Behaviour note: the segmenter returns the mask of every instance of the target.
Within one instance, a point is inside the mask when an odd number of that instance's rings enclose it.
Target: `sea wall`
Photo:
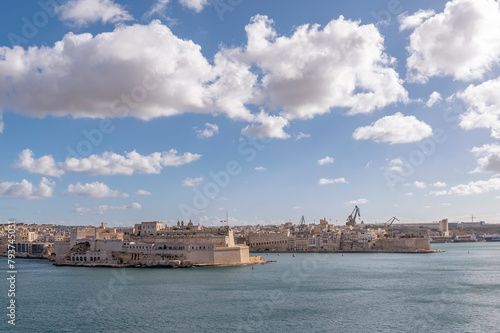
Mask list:
[[[214,264],[219,264],[226,265],[231,264],[236,262],[241,263],[249,263],[250,261],[249,250],[247,246],[240,246],[221,248],[216,248],[214,252]]]
[[[383,239],[378,239],[371,249],[372,251],[405,252],[428,251],[432,251],[431,246],[428,238],[381,238]]]

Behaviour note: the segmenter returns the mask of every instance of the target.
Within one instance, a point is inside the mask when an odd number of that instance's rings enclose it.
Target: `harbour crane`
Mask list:
[[[348,216],[347,220],[346,225],[350,226],[354,226],[356,223],[356,217],[357,217],[361,218],[360,214],[360,210],[359,209],[356,205],[352,213]]]
[[[389,227],[395,222],[393,221],[401,221],[396,217],[395,216],[391,218],[386,222],[384,224],[384,229],[387,233]]]

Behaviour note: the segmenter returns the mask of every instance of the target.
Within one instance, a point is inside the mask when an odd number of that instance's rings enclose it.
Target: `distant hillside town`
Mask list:
[[[250,256],[250,252],[394,252],[423,253],[436,252],[431,247],[431,243],[455,242],[500,241],[500,225],[488,224],[484,221],[449,223],[447,219],[430,223],[402,223],[396,216],[383,223],[367,224],[356,220],[361,216],[356,206],[344,225],[333,225],[325,218],[316,223],[306,223],[304,215],[298,224],[290,222],[279,225],[232,226],[207,227],[189,222],[179,221],[171,226],[159,221],[138,223],[133,227],[107,227],[103,221],[99,227],[89,226],[73,227],[69,226],[29,224],[17,223],[15,231],[15,242],[10,240],[16,251],[16,257],[43,258],[50,259],[57,265],[135,267],[185,267],[209,265],[247,265],[266,262],[257,256]],[[9,242],[7,236],[10,223],[0,225],[0,253],[6,255]]]

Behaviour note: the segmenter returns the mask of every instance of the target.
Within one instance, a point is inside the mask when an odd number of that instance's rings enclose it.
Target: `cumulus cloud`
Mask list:
[[[399,112],[391,116],[387,116],[380,119],[373,123],[369,126],[357,128],[353,134],[353,138],[357,140],[372,140],[376,142],[386,142],[393,144],[417,142],[432,135],[432,128],[424,122],[419,120],[413,116],[405,116]]]
[[[422,189],[423,189],[427,187],[425,183],[424,182],[416,181],[412,184],[417,188]]]
[[[116,197],[128,197],[128,194],[121,192],[117,190],[111,190],[106,184],[99,182],[87,183],[83,185],[79,182],[76,184],[70,184],[64,194],[78,196],[95,198]]]
[[[322,27],[318,25],[304,25],[296,28],[290,36],[278,36],[269,17],[257,15],[246,28],[247,44],[236,48],[221,48],[210,61],[201,54],[201,47],[192,41],[179,38],[166,26],[155,20],[147,25],[119,25],[112,31],[94,35],[69,33],[53,46],[30,47],[28,51],[19,46],[0,48],[0,104],[17,113],[34,117],[69,115],[76,118],[107,118],[128,116],[146,120],[186,113],[225,114],[229,119],[251,123],[242,130],[242,134],[258,137],[287,138],[291,136],[284,131],[292,119],[306,119],[328,112],[332,108],[348,108],[350,114],[371,112],[397,102],[407,102],[407,92],[393,67],[396,60],[384,52],[384,41],[376,27],[339,18]],[[191,1],[191,8],[199,8],[205,1]],[[253,114],[248,108],[250,104],[262,110]],[[99,4],[114,4],[110,1],[92,0]]]
[[[446,183],[442,182],[437,182],[433,184],[432,185],[432,186],[442,188],[442,187],[446,187],[447,185]]]
[[[169,151],[161,153],[157,152],[144,156],[134,151],[128,153],[124,156],[110,152],[106,152],[101,155],[92,155],[86,158],[79,159],[75,158],[68,158],[62,165],[62,169],[67,173],[79,173],[95,175],[113,175],[117,174],[128,175],[134,174],[135,172],[145,174],[159,174],[165,166],[180,166],[198,160],[202,155],[189,153],[185,153],[179,156],[174,148]]]
[[[281,116],[269,115],[262,111],[259,115],[257,115],[255,120],[261,124],[259,125],[252,124],[246,127],[241,132],[243,135],[250,136],[257,138],[274,138],[285,139],[291,136],[285,132],[284,127],[289,127],[289,121]]]
[[[453,0],[446,4],[444,11],[429,17],[430,12],[426,13],[427,18],[417,25],[410,37],[408,48],[410,55],[407,60],[408,74],[408,80],[418,82],[426,82],[431,76],[451,76],[457,80],[470,80],[482,78],[489,69],[500,60],[500,39],[495,36],[500,36],[500,10],[499,3],[495,0]]]
[[[402,158],[396,158],[389,161],[389,165],[387,169],[390,171],[401,172],[402,172],[402,168],[403,162],[401,159]]]
[[[341,178],[333,179],[321,178],[318,182],[319,185],[325,185],[339,183],[347,183],[347,181],[343,177]]]
[[[448,194],[448,191],[446,190],[442,190],[438,191],[432,191],[428,194],[436,196],[440,196]]]
[[[11,91],[9,98],[6,94],[0,94],[0,103],[19,113],[35,117],[71,115],[76,118],[84,117],[93,118],[130,116],[146,120],[158,117],[176,115],[187,111],[196,112],[208,112],[212,104],[212,97],[205,87],[206,82],[217,79],[212,75],[212,67],[200,52],[201,47],[191,41],[179,39],[169,29],[158,21],[153,21],[148,25],[118,26],[114,31],[102,33],[95,36],[87,33],[78,35],[69,33],[52,47],[32,47],[26,50],[18,46],[12,48],[0,47],[0,90],[4,92]]]
[[[478,128],[486,128],[491,129],[491,136],[500,140],[500,94],[497,93],[500,91],[500,77],[482,83],[478,85],[471,85],[463,91],[456,94],[456,97],[464,102],[467,107],[467,111],[460,116],[460,127],[467,130]]]
[[[441,100],[442,102],[442,97],[440,93],[436,91],[434,91],[430,96],[426,104],[427,107],[431,107],[437,103],[439,103]]]
[[[203,179],[205,178],[201,177],[194,178],[189,177],[182,181],[182,186],[189,187],[195,187],[202,183],[205,180]]]
[[[374,25],[360,25],[360,22],[345,20],[342,16],[323,27],[317,24],[298,26],[291,36],[279,36],[273,26],[274,22],[266,16],[258,15],[252,18],[246,29],[248,41],[246,47],[232,50],[232,56],[244,62],[257,65],[263,73],[262,86],[270,107],[282,109],[282,115],[288,119],[307,119],[326,112],[335,107],[348,108],[351,114],[368,113],[399,101],[407,101],[407,94],[397,73],[392,67],[395,60],[384,52],[384,39]]]
[[[135,194],[140,195],[149,195],[153,194],[149,191],[141,189],[139,189],[139,190],[135,192]]]
[[[300,133],[296,135],[295,141],[302,140],[300,139],[306,138],[310,138],[311,136],[311,135],[306,133],[300,132]]]
[[[267,168],[263,167],[259,166],[261,167],[255,167],[255,170],[258,171],[264,172],[267,171]]]
[[[326,157],[321,159],[317,161],[317,164],[320,166],[328,164],[333,164],[334,162],[334,161],[333,157],[327,156]]]
[[[73,211],[80,215],[88,214],[101,215],[108,211],[124,210],[141,209],[142,209],[142,205],[136,202],[131,203],[133,204],[128,205],[112,206],[106,205],[102,205],[95,207],[88,208],[77,205]]]
[[[434,16],[435,14],[434,10],[420,10],[415,13],[416,14],[411,15],[407,15],[407,13],[403,13],[405,14],[399,16],[399,21],[400,23],[399,30],[402,31],[409,29],[413,29],[421,25],[424,21],[430,17]]]
[[[47,155],[43,156],[38,159],[34,159],[34,153],[29,149],[25,149],[20,153],[17,161],[15,162],[14,167],[26,170],[32,173],[36,173],[44,175],[51,176],[60,177],[64,172],[58,168],[54,159],[51,155]]]
[[[68,158],[64,161],[56,164],[52,156],[44,156],[38,159],[34,159],[31,150],[27,149],[20,153],[19,159],[14,166],[28,171],[34,173],[59,176],[63,174],[74,173],[78,173],[94,175],[131,175],[135,173],[150,174],[159,174],[165,166],[179,166],[193,162],[201,158],[201,155],[189,153],[178,155],[177,150],[173,149],[167,152],[157,152],[144,156],[134,151],[127,153],[123,156],[112,152],[106,152],[101,155],[92,155],[86,158],[79,159],[74,157]]]
[[[352,205],[365,204],[369,202],[367,199],[365,199],[361,198],[363,199],[353,200],[349,201],[344,204],[347,204]]]
[[[412,196],[415,194],[412,192],[407,192],[403,195],[408,196]]]
[[[476,173],[479,172],[491,172],[500,174],[500,144],[486,144],[481,147],[475,147],[470,150],[479,157],[478,162],[478,166],[472,172]]]
[[[16,182],[0,182],[0,198],[23,199],[34,199],[51,198],[53,195],[53,188],[56,183],[44,177],[43,177],[38,187],[35,186],[30,182],[25,179],[18,183]]]
[[[199,12],[203,10],[203,8],[209,4],[208,0],[179,0],[179,3],[187,8],[188,8],[195,11],[195,12]]]
[[[205,128],[203,129],[199,129],[196,127],[194,128],[197,134],[197,137],[200,138],[209,138],[213,136],[218,133],[219,133],[219,129],[217,124],[205,123]]]
[[[57,11],[61,20],[70,22],[79,26],[83,26],[100,21],[104,24],[108,23],[114,23],[133,20],[133,17],[121,6],[117,4],[112,0],[70,0],[57,8]]]
[[[435,196],[450,195],[457,195],[461,196],[486,193],[492,191],[500,190],[500,178],[494,177],[488,180],[472,181],[466,184],[462,184],[452,187],[448,190],[436,191],[431,191],[430,194]]]

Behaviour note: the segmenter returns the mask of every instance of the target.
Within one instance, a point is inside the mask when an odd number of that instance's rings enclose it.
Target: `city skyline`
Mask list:
[[[102,221],[114,226],[132,226],[140,221],[162,221],[170,224],[179,220],[218,226],[228,210],[231,225],[297,223],[304,214],[308,223],[324,218],[341,225],[356,204],[361,208],[361,219],[368,223],[384,222],[394,215],[404,222],[469,221],[473,216],[488,223],[500,223],[500,143],[500,100],[497,93],[500,87],[500,7],[497,0],[420,1],[359,1],[351,4],[320,1],[315,5],[298,1],[251,1],[160,0],[143,2],[100,0],[41,1],[17,1],[1,13],[0,58],[0,203],[2,220],[13,218],[25,223],[77,225],[96,225]]]

